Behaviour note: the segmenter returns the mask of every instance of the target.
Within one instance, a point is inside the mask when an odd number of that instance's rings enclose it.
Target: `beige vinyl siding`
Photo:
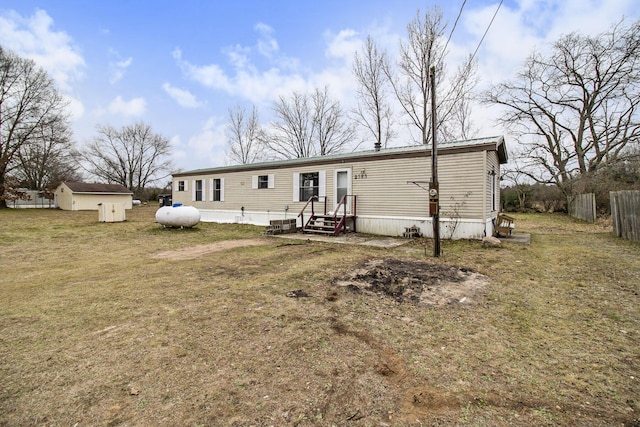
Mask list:
[[[353,192],[358,195],[357,207],[358,215],[428,217],[428,188],[431,177],[431,161],[429,157],[417,157],[409,159],[395,159],[377,162],[365,162],[352,164],[354,177],[365,171],[366,179],[353,179]],[[441,216],[446,216],[455,210],[461,218],[472,218],[482,214],[482,152],[442,155],[438,159],[438,177],[440,188],[440,200]],[[409,183],[416,180],[420,186]]]
[[[132,196],[124,194],[123,195],[113,194],[76,194],[73,195],[73,203],[72,210],[99,210],[99,203],[108,203],[123,204],[126,209],[132,209]]]
[[[57,189],[56,190],[56,201],[59,208],[63,210],[72,210],[72,194],[71,190],[64,184]]]
[[[240,211],[243,206],[245,211],[282,212],[288,207],[288,213],[297,215],[307,201],[293,202],[294,173],[324,172],[327,203],[328,210],[333,210],[336,202],[334,198],[334,170],[352,169],[352,194],[357,195],[357,215],[380,216],[428,217],[428,184],[431,174],[429,157],[422,156],[411,158],[398,158],[370,161],[361,161],[319,165],[309,165],[192,176],[188,178],[192,185],[195,180],[205,180],[205,194],[210,195],[212,178],[224,179],[224,201],[212,202],[208,196],[203,202],[192,201],[192,191],[173,192],[173,201],[203,209],[215,209]],[[454,212],[462,218],[481,218],[484,176],[483,151],[440,155],[438,161],[441,200],[441,217]],[[253,189],[253,183],[256,175],[273,175],[273,188]],[[420,180],[422,188],[408,182]],[[175,182],[186,178],[175,178]]]
[[[440,156],[438,166],[440,189],[441,216],[445,217],[476,218],[481,218],[483,214],[483,187],[485,172],[483,165],[484,157],[483,152],[470,152],[453,155]]]

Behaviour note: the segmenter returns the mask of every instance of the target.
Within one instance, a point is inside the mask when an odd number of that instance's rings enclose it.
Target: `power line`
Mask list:
[[[462,12],[467,0],[464,0],[461,6],[456,19],[450,33],[444,48],[443,51],[443,56],[446,51],[446,50],[451,39],[454,31],[461,16]]]
[[[500,2],[491,20],[484,33],[475,50],[469,61],[470,64],[473,60],[478,51],[486,36],[493,23],[496,16],[504,0],[500,0]]]
[[[470,67],[478,51],[494,21],[497,14],[501,7],[503,0],[500,0],[500,2],[494,13],[492,18],[485,31],[476,48],[474,52],[467,63],[466,67]],[[451,94],[450,92],[440,104],[444,104],[448,99]],[[462,12],[462,8],[466,2],[465,0],[461,8],[457,19],[456,20],[456,24]],[[453,33],[453,28],[449,38],[451,38],[451,34]],[[450,43],[448,39],[447,44]],[[455,30],[455,23],[454,28]],[[446,50],[446,44],[445,47]],[[443,53],[444,56],[444,50]]]

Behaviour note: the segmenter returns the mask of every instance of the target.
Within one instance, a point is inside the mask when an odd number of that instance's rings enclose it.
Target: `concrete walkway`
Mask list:
[[[385,248],[393,248],[401,246],[409,242],[410,239],[397,238],[382,236],[361,235],[356,233],[342,234],[335,236],[328,236],[313,234],[294,233],[292,234],[283,234],[273,235],[272,237],[287,239],[314,241],[343,244],[361,245]]]

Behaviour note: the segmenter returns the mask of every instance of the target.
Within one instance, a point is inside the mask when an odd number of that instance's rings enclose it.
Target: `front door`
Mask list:
[[[351,169],[336,169],[335,172],[334,181],[335,185],[334,196],[334,209],[338,209],[338,204],[342,199],[346,195],[351,195]],[[346,198],[347,213],[351,213],[351,207],[352,201],[350,196]],[[340,206],[340,212],[336,212],[340,214],[344,212],[344,207]]]

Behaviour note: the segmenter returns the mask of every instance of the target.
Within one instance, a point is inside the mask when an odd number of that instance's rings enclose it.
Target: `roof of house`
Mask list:
[[[312,165],[351,161],[363,161],[380,160],[388,158],[426,156],[431,156],[431,145],[414,145],[410,146],[387,148],[376,151],[372,150],[312,157],[282,160],[241,165],[227,166],[194,170],[174,173],[173,177],[208,174],[212,173],[233,172],[263,169],[276,169],[298,165]],[[504,164],[509,160],[503,135],[491,137],[442,143],[438,144],[437,149],[438,153],[449,154],[482,150],[497,151],[500,163]]]
[[[119,184],[104,184],[94,183],[72,182],[64,182],[65,185],[75,193],[90,193],[113,194],[133,194],[130,190],[123,186]]]

